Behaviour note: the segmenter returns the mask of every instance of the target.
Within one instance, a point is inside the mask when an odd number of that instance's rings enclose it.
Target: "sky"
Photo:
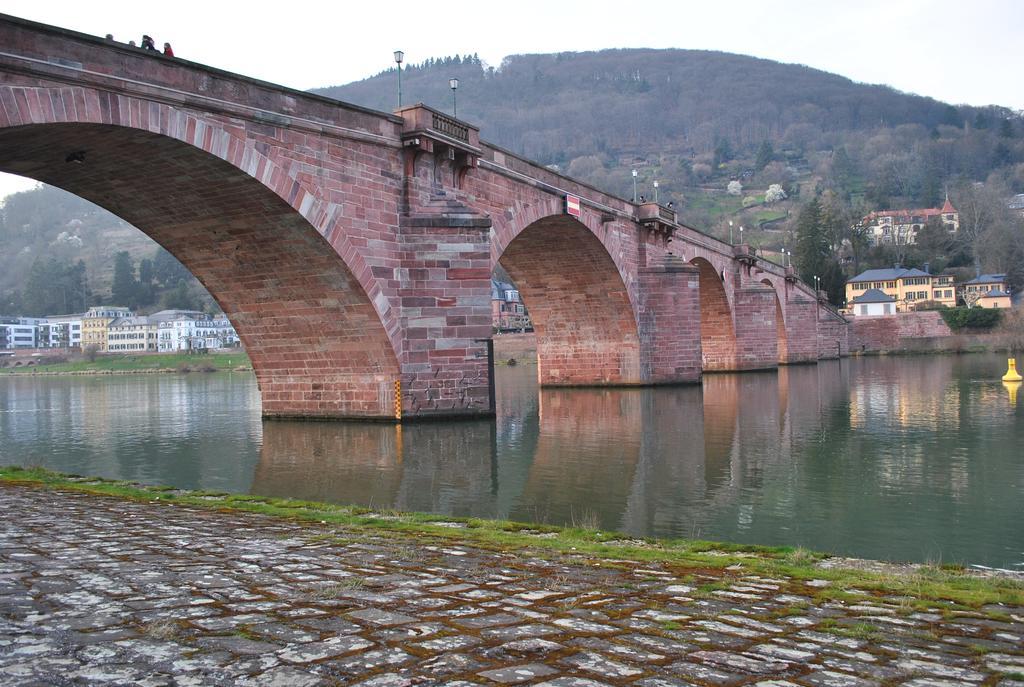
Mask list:
[[[179,57],[298,89],[337,85],[359,80],[393,66],[393,50],[404,50],[406,62],[416,63],[431,57],[477,53],[487,64],[498,67],[505,55],[640,47],[720,50],[810,66],[866,83],[885,83],[898,89],[957,104],[998,105],[1024,110],[1024,80],[1016,76],[1024,62],[1024,0],[858,0],[854,2],[819,0],[651,0],[640,5],[602,0],[517,0],[510,2],[446,0],[440,4],[403,2],[294,2],[237,1],[109,2],[102,0],[0,0],[0,12],[99,36],[112,33],[117,41],[140,40],[143,33],[153,36],[159,46],[168,41]],[[33,182],[0,173],[0,197],[33,186]]]

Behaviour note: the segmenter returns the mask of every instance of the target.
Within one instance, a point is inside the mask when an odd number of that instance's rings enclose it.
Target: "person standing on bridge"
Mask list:
[[[140,47],[145,50],[157,52],[154,42],[153,38],[148,35],[143,35]]]
[[[174,57],[174,54],[171,46],[169,42],[164,43],[163,53],[165,56]]]

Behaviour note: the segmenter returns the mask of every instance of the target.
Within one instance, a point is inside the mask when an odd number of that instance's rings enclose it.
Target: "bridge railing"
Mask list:
[[[418,103],[410,106],[404,107],[396,112],[404,121],[402,138],[408,138],[417,134],[422,134],[432,138],[437,138],[439,142],[445,142],[453,144],[462,149],[471,150],[479,154],[480,148],[479,129],[470,124],[456,119],[422,103]]]

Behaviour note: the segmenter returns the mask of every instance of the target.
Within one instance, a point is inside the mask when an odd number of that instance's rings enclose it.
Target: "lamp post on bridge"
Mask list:
[[[397,66],[398,78],[398,108],[401,109],[402,103],[401,80],[402,63],[404,58],[404,52],[400,50],[396,50],[393,54]]]
[[[638,172],[636,169],[632,169],[633,189],[633,203],[635,204],[637,201],[637,180]]]
[[[449,85],[452,92],[453,102],[453,117],[457,118],[457,109],[456,92],[459,85],[459,78],[449,78]]]
[[[729,225],[730,237],[730,245],[734,245],[733,231],[734,223],[731,219],[728,223]]]
[[[654,179],[653,183],[654,193],[654,202],[658,204],[659,188],[659,181]]]

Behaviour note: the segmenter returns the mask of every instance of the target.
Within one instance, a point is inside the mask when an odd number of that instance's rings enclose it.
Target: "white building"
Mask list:
[[[217,350],[239,346],[240,340],[228,319],[222,315],[210,317],[201,313],[180,311],[158,323],[158,351],[165,352],[204,350]]]
[[[0,317],[0,349],[9,350],[20,348],[37,348],[37,327],[34,321],[30,318],[6,317]]]
[[[50,328],[50,337],[51,347],[68,348],[81,348],[83,314],[74,314],[73,315],[47,316],[45,319]]]
[[[896,299],[892,296],[885,293],[877,289],[870,289],[855,298],[851,301],[852,314],[856,316],[868,316],[889,315],[896,312]]]

